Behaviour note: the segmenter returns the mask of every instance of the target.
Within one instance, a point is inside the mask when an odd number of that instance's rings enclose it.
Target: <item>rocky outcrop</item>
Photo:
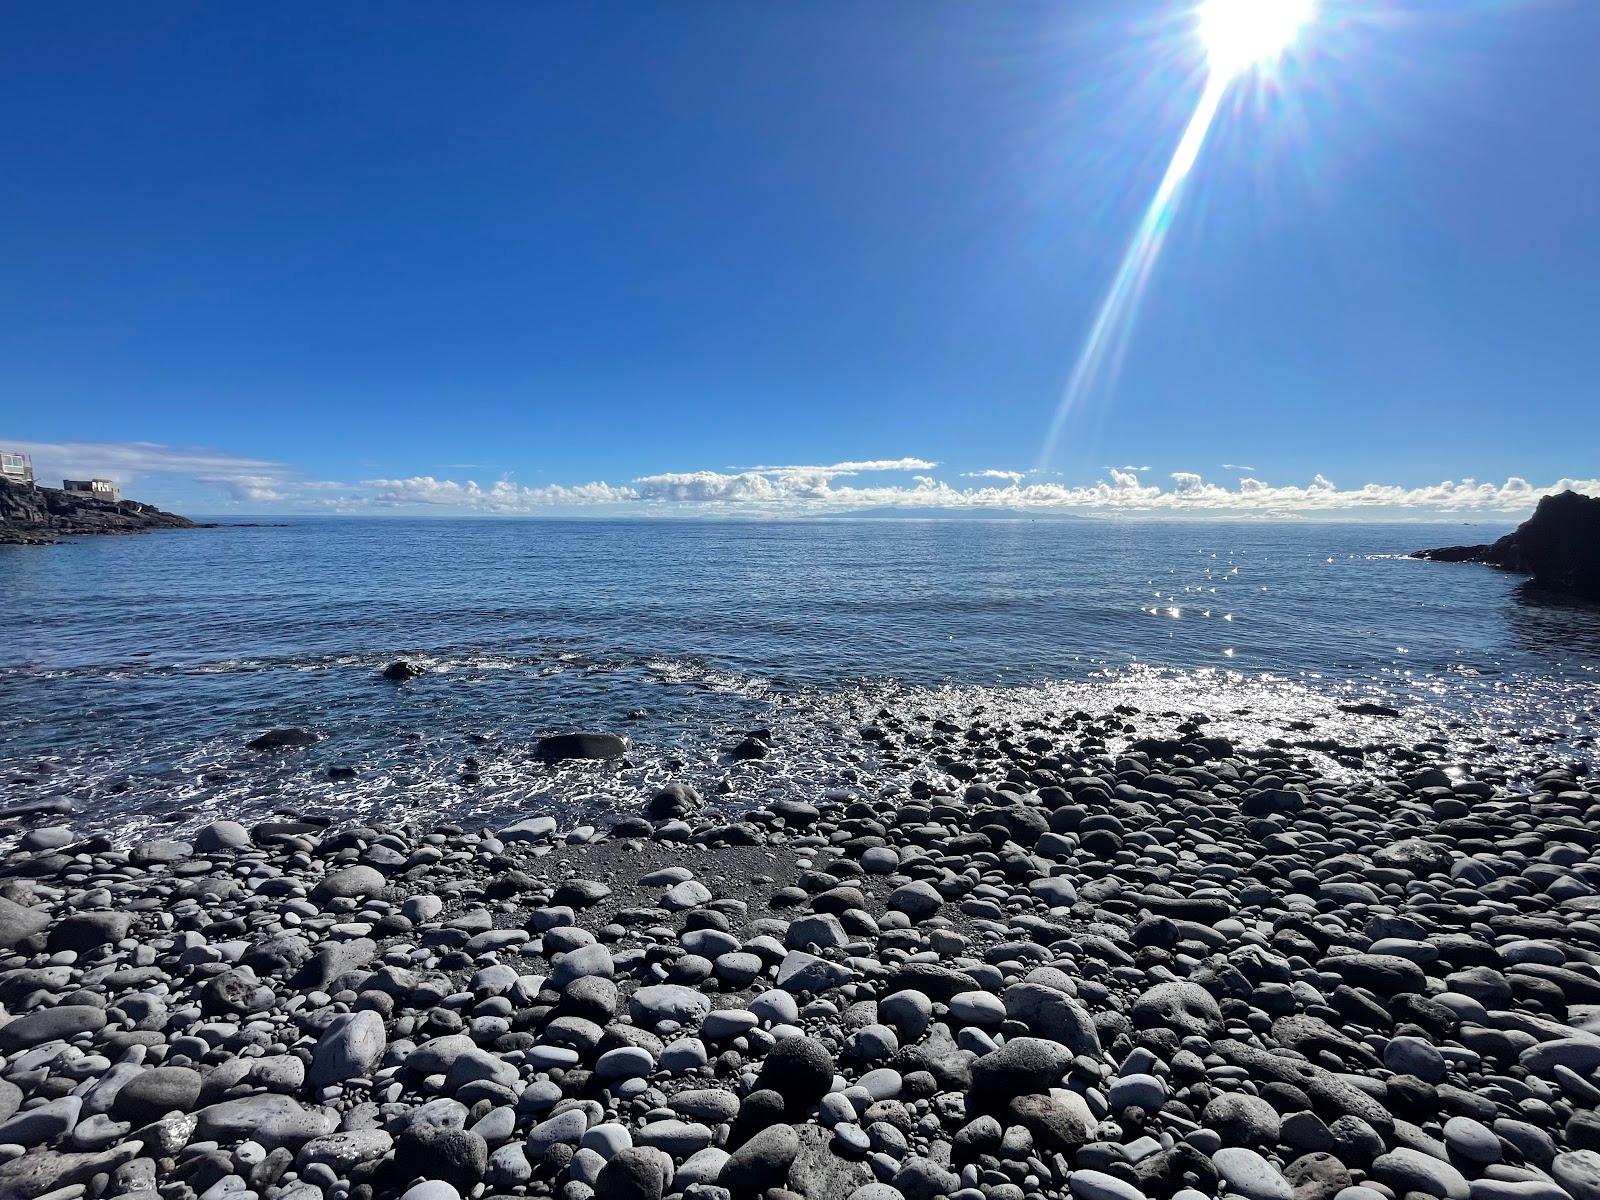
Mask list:
[[[1512,533],[1491,544],[1447,547],[1414,552],[1413,557],[1434,561],[1483,563],[1513,572],[1530,575],[1535,587],[1600,602],[1600,499],[1569,491],[1541,499],[1532,517]]]
[[[0,480],[0,544],[45,545],[69,536],[136,533],[165,528],[205,528],[186,518],[136,501],[126,500],[114,502],[101,498]]]

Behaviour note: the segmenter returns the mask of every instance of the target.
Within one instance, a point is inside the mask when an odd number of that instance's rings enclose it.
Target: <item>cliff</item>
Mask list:
[[[203,527],[186,518],[136,501],[124,500],[114,503],[104,499],[42,487],[33,487],[0,480],[0,544],[44,545],[69,536],[136,533],[154,529]]]
[[[1532,517],[1512,533],[1491,544],[1447,547],[1414,552],[1413,557],[1435,561],[1483,563],[1513,572],[1531,575],[1534,586],[1600,603],[1600,500],[1569,491],[1541,499]]]

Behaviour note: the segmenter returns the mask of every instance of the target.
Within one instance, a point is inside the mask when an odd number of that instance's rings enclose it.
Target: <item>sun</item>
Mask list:
[[[1211,72],[1219,79],[1233,78],[1255,66],[1269,64],[1286,50],[1313,14],[1316,0],[1204,0],[1198,11],[1200,35],[1207,51]]]

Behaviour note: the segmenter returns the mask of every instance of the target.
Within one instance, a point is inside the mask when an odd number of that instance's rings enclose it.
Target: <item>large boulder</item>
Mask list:
[[[692,786],[676,781],[667,784],[652,796],[645,806],[645,816],[654,821],[685,817],[699,810],[703,804],[701,794]]]
[[[374,868],[363,864],[356,864],[328,872],[314,887],[311,894],[314,901],[324,901],[336,898],[352,898],[369,895],[380,891],[387,885],[384,876]]]
[[[1217,1001],[1200,985],[1187,981],[1168,981],[1149,988],[1136,999],[1132,1008],[1132,1016],[1135,1027],[1140,1029],[1165,1028],[1184,1036],[1211,1036],[1223,1030],[1223,1020]]]

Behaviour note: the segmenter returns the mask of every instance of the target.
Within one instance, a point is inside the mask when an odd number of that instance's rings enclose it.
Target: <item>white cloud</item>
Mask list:
[[[377,479],[365,481],[362,486],[369,489],[368,504],[379,509],[419,505],[446,507],[471,512],[508,514],[529,512],[555,507],[622,503],[640,498],[633,489],[599,482],[568,486],[555,484],[532,487],[501,480],[485,488],[474,481],[462,483],[425,476],[403,479]]]
[[[150,499],[160,494],[160,481],[184,481],[213,488],[231,503],[287,511],[363,512],[425,509],[478,514],[525,514],[565,510],[777,516],[889,508],[1014,511],[1237,516],[1357,516],[1447,514],[1521,515],[1542,496],[1567,489],[1600,494],[1600,479],[1562,479],[1543,487],[1516,476],[1498,484],[1465,479],[1415,487],[1374,483],[1343,488],[1318,472],[1305,484],[1274,484],[1251,472],[1230,485],[1214,483],[1193,471],[1172,471],[1166,486],[1143,480],[1144,466],[1108,468],[1106,478],[1088,485],[1070,485],[1000,468],[964,473],[976,485],[959,487],[934,476],[938,464],[919,457],[850,461],[818,466],[765,466],[739,470],[668,472],[644,475],[622,484],[603,481],[527,486],[506,479],[487,484],[424,475],[348,482],[308,479],[286,464],[210,450],[146,443],[0,442],[32,454],[39,477],[47,482],[63,476],[104,476],[128,485],[151,483]],[[910,482],[862,481],[859,476],[908,473]]]
[[[306,480],[287,464],[200,447],[183,447],[151,442],[29,442],[0,438],[1,444],[30,454],[38,481],[47,486],[59,486],[61,478],[112,478],[137,499],[141,485],[148,496],[167,492],[174,483],[198,485],[214,490],[228,505],[253,504],[280,505],[305,502],[309,494],[351,490],[352,485],[336,481]]]
[[[828,490],[828,476],[796,474],[772,475],[752,470],[730,474],[709,471],[664,473],[636,478],[632,483],[643,500],[659,502],[722,503],[768,503],[784,497],[823,496]]]
[[[1154,492],[1159,492],[1159,488],[1143,488],[1139,479],[1136,468],[1126,468],[1122,469],[1112,468],[1109,472],[1112,483],[1116,488],[1124,492],[1135,493],[1143,491]]]
[[[1251,466],[1225,463],[1221,465],[1222,469],[1231,471],[1248,472],[1253,473],[1257,468]]]
[[[657,504],[670,503],[782,505],[798,502],[825,503],[842,491],[832,486],[835,479],[869,473],[929,471],[937,468],[938,463],[914,456],[895,459],[848,461],[827,465],[757,466],[743,470],[724,472],[705,470],[689,472],[669,472],[642,476],[632,481],[640,499]]]
[[[288,499],[288,495],[280,489],[280,480],[273,476],[261,475],[241,475],[229,478],[212,478],[198,477],[203,482],[209,482],[229,493],[232,498],[239,501],[278,502]]]
[[[289,470],[280,463],[232,455],[211,449],[178,447],[148,442],[113,443],[91,442],[46,443],[5,441],[7,447],[21,450],[31,456],[38,480],[57,487],[61,478],[101,477],[114,480],[125,487],[150,476],[178,476],[211,485],[239,499],[272,500],[284,498],[279,487]]]
[[[905,472],[936,469],[939,463],[916,457],[904,457],[897,459],[887,459],[847,461],[824,466],[801,465],[779,466],[757,466],[745,469],[741,474],[748,473],[777,476],[799,476],[811,478],[827,478],[877,472]]]
[[[1600,480],[1563,479],[1539,489],[1516,476],[1499,485],[1467,479],[1417,487],[1375,484],[1343,489],[1319,473],[1307,484],[1273,484],[1251,476],[1231,487],[1210,482],[1196,472],[1174,472],[1170,488],[1146,483],[1132,470],[1112,469],[1107,480],[1084,486],[1007,480],[1003,486],[957,487],[928,475],[915,476],[912,485],[853,486],[796,477],[771,478],[751,472],[723,473],[708,471],[642,477],[633,482],[640,498],[656,506],[676,505],[712,510],[802,513],[885,507],[1025,510],[1045,513],[1074,511],[1163,514],[1286,516],[1399,513],[1462,513],[1513,514],[1528,511],[1541,495],[1569,489],[1600,493]]]

